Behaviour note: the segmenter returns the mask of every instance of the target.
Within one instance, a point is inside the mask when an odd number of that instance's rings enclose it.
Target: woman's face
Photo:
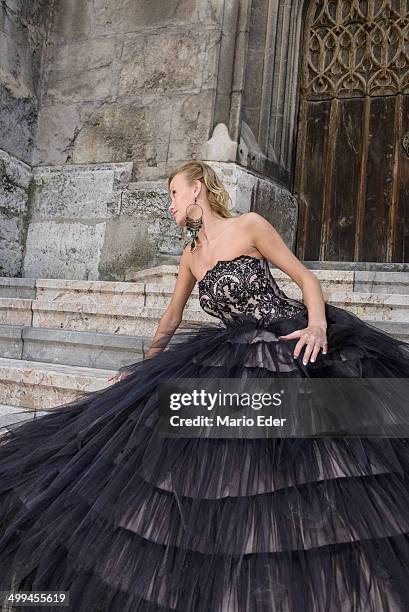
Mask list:
[[[189,205],[194,203],[194,199],[199,193],[197,185],[191,186],[187,183],[183,174],[179,172],[172,180],[169,187],[169,194],[170,200],[169,211],[174,218],[177,225],[181,226],[185,225],[186,210]],[[189,209],[189,216],[196,218],[201,212],[199,207],[191,206]]]

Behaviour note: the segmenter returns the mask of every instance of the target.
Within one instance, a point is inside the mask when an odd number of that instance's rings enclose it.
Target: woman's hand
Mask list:
[[[325,355],[328,349],[326,329],[326,325],[314,324],[310,324],[305,328],[300,330],[296,330],[284,336],[279,336],[279,340],[284,339],[292,339],[299,338],[294,350],[294,358],[298,357],[303,346],[306,345],[303,358],[303,364],[307,365],[309,357],[311,362],[315,361],[322,346],[322,354]]]
[[[113,376],[114,377],[109,378],[109,381],[113,380],[113,384],[114,384],[127,377],[128,375],[129,377],[129,373],[125,372],[118,372],[118,373]]]

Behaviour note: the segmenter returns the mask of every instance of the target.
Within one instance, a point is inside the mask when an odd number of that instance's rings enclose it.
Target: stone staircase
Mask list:
[[[177,274],[177,265],[163,265],[136,272],[130,271],[125,282],[67,280],[0,277],[0,427],[16,418],[17,412],[30,411],[34,415],[41,414],[49,408],[75,399],[79,394],[95,391],[111,384],[109,378],[122,366],[145,358],[150,345],[150,340],[171,297]],[[314,269],[322,285],[324,296],[329,303],[349,310],[395,337],[409,342],[409,271]],[[193,322],[215,321],[200,309],[198,301],[198,289],[196,284],[185,310],[183,325]],[[270,267],[280,287],[291,297],[301,299],[301,292],[297,285],[279,269]]]
[[[409,342],[409,264],[405,264],[408,269],[404,271],[386,271],[381,268],[391,264],[380,264],[379,269],[369,270],[316,269],[315,266],[310,266],[320,281],[325,299],[331,304],[349,310],[364,320],[397,338]],[[145,283],[148,300],[162,307],[166,305],[170,298],[177,275],[176,266],[166,265],[136,272],[130,271],[125,279],[138,283]],[[299,287],[281,270],[270,266],[271,271],[278,284],[288,296],[301,300],[302,293]],[[199,308],[197,301],[197,285],[191,297],[192,308]],[[376,268],[376,263],[371,265]]]

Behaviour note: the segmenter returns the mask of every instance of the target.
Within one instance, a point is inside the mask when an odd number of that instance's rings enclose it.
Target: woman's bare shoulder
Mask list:
[[[235,221],[234,222],[238,228],[244,228],[242,227],[253,225],[260,222],[259,220],[265,219],[259,214],[252,211],[247,211],[249,212],[242,213],[234,217]]]
[[[265,217],[264,217],[260,214],[254,211],[249,211],[245,213],[242,213],[240,216],[243,220],[244,223],[253,224],[258,224],[269,223]]]

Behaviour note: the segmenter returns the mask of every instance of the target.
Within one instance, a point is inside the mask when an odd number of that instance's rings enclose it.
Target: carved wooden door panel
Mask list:
[[[297,255],[302,260],[370,261],[377,262],[409,262],[409,0],[355,0],[349,1],[311,0],[306,16],[294,193],[299,203]]]

